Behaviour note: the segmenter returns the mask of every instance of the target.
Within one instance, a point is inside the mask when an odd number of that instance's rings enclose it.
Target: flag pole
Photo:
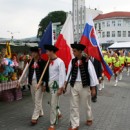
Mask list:
[[[50,61],[50,60],[49,58],[44,69],[41,76],[39,81],[38,82],[37,86],[36,87],[36,92],[39,88],[39,86],[41,82],[43,77],[44,77],[46,71]]]
[[[23,78],[29,67],[32,61],[32,58],[29,63],[30,64],[27,63],[25,68],[21,76],[18,81],[19,83],[20,84]]]
[[[70,70],[69,76],[66,82],[65,87],[63,93],[65,94],[67,89],[70,78],[72,74],[73,69],[77,60],[76,59],[72,65],[71,72]]]

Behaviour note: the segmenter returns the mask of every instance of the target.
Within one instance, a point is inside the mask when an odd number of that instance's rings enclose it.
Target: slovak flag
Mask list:
[[[70,46],[70,44],[74,43],[73,29],[72,18],[72,17],[69,13],[68,16],[62,29],[60,35],[59,35],[57,40],[55,44],[55,46],[60,50],[56,53],[57,55],[57,56],[63,60],[65,64],[67,70],[68,68],[69,62],[71,61],[72,57],[72,50]]]
[[[42,59],[47,60],[48,58],[48,56],[46,54],[46,50],[44,49],[44,45],[47,44],[52,45],[52,22],[50,22],[45,31],[42,37],[40,42],[39,43],[39,48],[41,49],[39,53],[40,53]]]
[[[105,75],[108,79],[109,80],[110,80],[112,75],[113,75],[112,71],[104,60],[99,44],[99,43],[96,33],[94,26],[93,20],[89,17],[89,19],[85,26],[85,28],[82,36],[81,39],[80,43],[86,46],[86,50],[85,51],[88,55],[93,57],[102,63],[103,69],[105,70],[103,70]]]

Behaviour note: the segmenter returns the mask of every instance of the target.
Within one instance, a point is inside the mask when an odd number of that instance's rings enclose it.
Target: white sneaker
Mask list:
[[[114,86],[117,86],[117,83],[115,83]]]
[[[122,74],[120,74],[119,79],[121,82],[122,78]]]
[[[115,85],[113,86],[117,86],[118,80],[116,77]]]
[[[127,76],[129,76],[129,72],[127,72]]]
[[[98,89],[100,92],[102,90],[102,86],[103,85],[99,84]]]
[[[104,81],[102,84],[102,88],[104,89],[105,88],[104,85]]]

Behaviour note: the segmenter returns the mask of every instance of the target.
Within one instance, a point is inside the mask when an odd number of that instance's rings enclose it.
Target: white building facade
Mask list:
[[[73,20],[74,36],[75,41],[79,41],[81,37],[86,23],[87,17],[91,15],[92,18],[94,18],[98,16],[99,14],[103,14],[101,13],[103,12],[96,9],[94,9],[86,8],[85,4],[85,0],[73,0],[72,4],[73,3],[72,7],[73,11],[72,12]]]
[[[72,8],[73,22],[74,36],[75,41],[79,41],[80,38],[83,31],[83,30],[85,23],[85,0],[73,0]]]
[[[130,40],[130,12],[110,12],[112,13],[102,14],[101,14],[94,19],[95,27],[96,31],[98,35],[100,44],[108,44],[106,45],[112,44],[116,42],[129,42]]]

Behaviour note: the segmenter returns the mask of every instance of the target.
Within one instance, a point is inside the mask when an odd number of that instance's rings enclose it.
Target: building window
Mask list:
[[[110,21],[107,21],[107,27],[110,27]]]
[[[77,10],[75,10],[75,16],[77,16]]]
[[[116,25],[115,21],[112,21],[112,26],[115,27]]]
[[[115,37],[115,31],[112,31],[112,37]]]
[[[84,30],[85,26],[83,23],[83,26],[82,24]]]
[[[130,26],[130,20],[128,20],[128,26]]]
[[[81,14],[79,11],[78,15],[79,13],[79,18]]]
[[[110,37],[110,31],[107,31],[107,37]]]
[[[130,20],[128,19],[124,19],[123,22],[123,26],[130,26]]]
[[[77,17],[75,17],[75,21],[77,21]]]
[[[99,30],[101,30],[101,23],[99,23]]]
[[[95,23],[95,30],[97,30],[97,23]]]
[[[105,36],[105,32],[102,32],[102,38],[106,37]]]
[[[85,16],[84,14],[82,19],[83,19],[84,22]]]
[[[117,33],[118,37],[121,37],[121,31],[118,31]]]
[[[126,31],[123,31],[123,37],[126,37]]]
[[[105,28],[105,22],[102,22],[102,28]]]
[[[130,37],[130,31],[128,31],[128,37]]]
[[[121,20],[118,20],[118,26],[122,26],[122,24]]]

